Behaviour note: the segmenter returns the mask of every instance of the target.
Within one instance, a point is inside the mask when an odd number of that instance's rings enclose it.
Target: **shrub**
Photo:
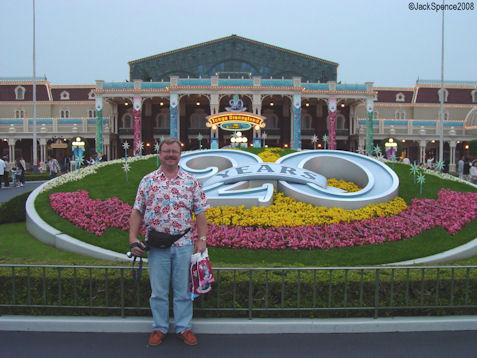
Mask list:
[[[24,193],[19,195],[0,205],[0,224],[19,222],[25,221],[26,217],[25,211],[25,207],[26,201],[31,192],[31,191]]]

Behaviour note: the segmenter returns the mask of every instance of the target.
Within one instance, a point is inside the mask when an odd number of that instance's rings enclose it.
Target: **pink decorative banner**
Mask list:
[[[329,120],[328,127],[329,135],[328,142],[328,146],[330,150],[336,150],[336,98],[330,98],[328,107],[329,111],[329,115],[328,120]]]
[[[134,123],[133,127],[134,131],[133,138],[133,152],[135,155],[138,151],[139,153],[138,143],[142,143],[142,137],[141,133],[142,127],[141,119],[142,115],[141,97],[134,97],[133,106],[133,111]]]

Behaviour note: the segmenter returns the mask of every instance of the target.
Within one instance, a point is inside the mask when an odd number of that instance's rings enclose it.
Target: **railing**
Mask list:
[[[319,268],[214,268],[215,280],[212,291],[194,300],[195,315],[205,317],[338,317],[364,317],[420,315],[477,314],[477,266],[413,266],[409,267],[341,267]],[[150,315],[149,304],[150,289],[146,266],[139,282],[134,281],[130,275],[131,268],[127,266],[62,266],[10,265],[2,264],[0,268],[0,313],[111,315],[130,316]]]

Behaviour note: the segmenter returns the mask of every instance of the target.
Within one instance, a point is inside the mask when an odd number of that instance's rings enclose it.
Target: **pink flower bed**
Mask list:
[[[71,222],[76,226],[98,236],[102,236],[105,231],[110,228],[117,228],[125,231],[129,231],[129,219],[131,211],[131,206],[117,198],[109,198],[103,201],[99,199],[91,199],[88,195],[88,191],[81,190],[76,192],[56,193],[50,195],[50,205],[57,214]],[[144,236],[145,230],[143,226],[141,232]]]
[[[209,224],[208,237],[208,246],[217,247],[276,250],[281,249],[328,249],[338,247],[358,246],[406,239],[415,236],[424,231],[439,226],[448,231],[451,235],[455,235],[465,225],[476,219],[477,215],[477,193],[463,193],[442,189],[438,194],[438,200],[424,199],[413,199],[412,204],[401,213],[392,217],[380,217],[359,222],[343,223],[320,226],[280,227],[260,228]],[[53,208],[58,214],[80,227],[99,236],[110,227],[116,227],[122,230],[128,230],[128,223],[131,207],[117,198],[108,199],[104,201],[90,199],[86,190],[70,193],[58,193],[50,195],[50,201]]]

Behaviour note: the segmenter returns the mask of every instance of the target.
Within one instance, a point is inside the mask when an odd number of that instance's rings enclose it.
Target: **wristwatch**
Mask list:
[[[199,240],[206,242],[207,239],[206,236],[203,236],[199,237]]]

